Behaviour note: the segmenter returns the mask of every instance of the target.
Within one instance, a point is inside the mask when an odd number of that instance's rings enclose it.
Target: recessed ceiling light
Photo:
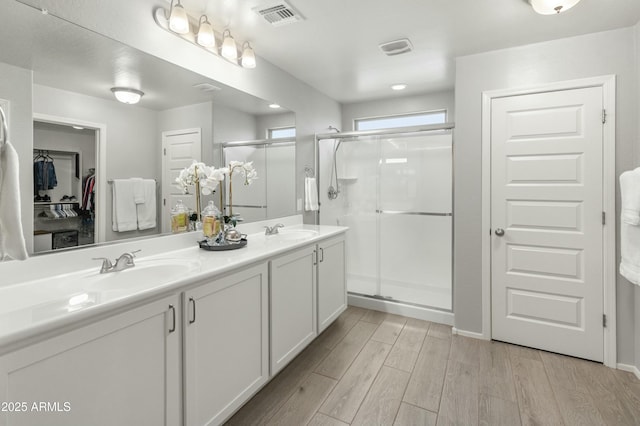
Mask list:
[[[72,128],[78,130],[83,130],[84,128],[84,127],[73,125]]]
[[[397,91],[403,90],[407,88],[407,85],[405,84],[395,84],[391,86],[391,89]]]
[[[281,107],[280,105],[276,103],[273,103],[268,106],[273,109],[277,109]]]

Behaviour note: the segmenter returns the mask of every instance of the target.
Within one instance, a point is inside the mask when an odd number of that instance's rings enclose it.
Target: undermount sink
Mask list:
[[[86,287],[87,290],[97,290],[99,291],[132,289],[156,285],[160,282],[170,282],[198,268],[198,262],[179,259],[157,259],[147,261],[143,260],[136,262],[136,266],[120,271],[101,274],[97,271],[90,274],[87,278],[91,278],[90,283]]]
[[[297,229],[280,229],[278,233],[273,235],[267,236],[268,240],[280,241],[285,242],[300,241],[314,237],[318,235],[318,232],[313,230]]]

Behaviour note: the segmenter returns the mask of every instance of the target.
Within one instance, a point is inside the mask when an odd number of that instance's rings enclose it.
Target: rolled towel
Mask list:
[[[621,200],[622,207],[621,212],[621,221],[630,225],[636,225],[640,224],[640,168],[636,168],[635,170],[623,172],[620,176]]]

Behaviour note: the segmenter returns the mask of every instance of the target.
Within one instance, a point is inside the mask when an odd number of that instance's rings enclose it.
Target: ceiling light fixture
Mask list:
[[[136,89],[121,87],[115,87],[111,89],[111,90],[118,101],[127,104],[135,104],[139,102],[141,98],[144,94],[142,91]]]
[[[78,130],[84,130],[84,127],[75,125],[72,125],[72,128]]]
[[[247,42],[237,44],[231,34],[230,28],[221,33],[216,31],[207,15],[202,14],[198,20],[187,14],[179,0],[172,0],[170,12],[160,6],[154,10],[154,20],[159,27],[182,39],[211,53],[224,58],[233,64],[248,68],[256,68],[256,57],[252,46]],[[238,60],[239,46],[241,46],[242,57]],[[221,46],[216,43],[222,39]],[[176,1],[175,6],[172,1]]]
[[[189,23],[188,16],[185,10],[181,4],[179,0],[177,0],[177,4],[174,5],[172,0],[170,12],[169,17],[169,26],[170,30],[176,33],[181,34],[185,34],[189,33]]]
[[[273,104],[269,104],[269,108],[276,109],[281,108],[281,106],[280,105],[276,103],[271,103]]]
[[[213,28],[206,15],[201,15],[199,22],[199,28],[196,39],[197,43],[202,46],[214,49],[216,48],[216,42],[214,34]],[[204,22],[202,21],[204,17]]]
[[[238,52],[236,44],[233,38],[229,29],[226,29],[223,33],[223,40],[221,48],[221,55],[228,60],[235,62],[237,62],[238,56]]]
[[[533,8],[535,12],[545,15],[558,14],[567,10],[571,8],[577,4],[581,0],[529,0],[529,2]]]
[[[407,88],[407,84],[400,83],[402,84],[395,84],[391,86],[390,86],[392,90],[396,91],[400,91],[405,89]]]
[[[245,68],[251,68],[251,69],[256,67],[256,59],[255,54],[249,42],[245,42],[242,48],[241,65]]]

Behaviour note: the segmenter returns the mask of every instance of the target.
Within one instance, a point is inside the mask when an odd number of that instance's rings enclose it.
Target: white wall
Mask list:
[[[636,50],[635,54],[636,62],[636,113],[637,131],[634,145],[635,151],[635,161],[634,166],[640,166],[640,119],[637,118],[640,116],[640,21],[635,27],[635,44]],[[635,366],[640,372],[640,287],[636,287],[635,290]]]
[[[616,170],[617,174],[634,166],[634,147],[637,130],[637,71],[635,67],[635,34],[633,28],[627,28],[457,58],[455,100],[456,109],[455,154],[455,196],[454,307],[456,328],[480,333],[482,320],[481,259],[481,233],[486,231],[481,228],[481,96],[483,91],[537,85],[544,83],[612,74],[617,74],[617,117],[610,117],[616,124]],[[634,290],[626,280],[618,277],[617,291],[618,361],[632,365],[634,361]],[[617,210],[619,213],[619,189],[617,195]]]
[[[268,136],[268,130],[273,128],[294,127],[296,124],[295,113],[290,112],[279,114],[265,114],[257,116],[256,133],[258,139],[266,139]]]
[[[447,121],[451,122],[455,122],[454,99],[454,91],[450,90],[411,96],[396,96],[378,100],[346,104],[342,105],[342,127],[339,128],[345,132],[354,130],[354,120],[363,118],[402,114],[445,109],[447,110]]]
[[[6,64],[0,62],[0,98],[9,101],[8,120],[9,138],[21,161],[19,173],[21,202],[21,219],[28,252],[33,252],[33,170],[31,166],[33,139],[32,104],[32,83],[33,77],[31,71]]]
[[[107,136],[106,157],[106,179],[134,177],[150,178],[160,180],[158,163],[160,158],[161,141],[157,134],[157,113],[151,110],[121,103],[39,85],[33,85],[33,112],[96,123],[105,124]],[[111,187],[108,187],[106,196],[107,226],[105,236],[108,241],[154,234],[158,232],[158,228],[143,231],[115,232],[111,231],[112,209]]]

